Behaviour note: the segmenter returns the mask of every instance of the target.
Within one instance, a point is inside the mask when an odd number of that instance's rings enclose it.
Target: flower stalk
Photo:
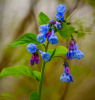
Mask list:
[[[45,66],[46,65],[46,61],[43,61],[41,72],[41,79],[39,85],[39,100],[41,100],[42,87],[43,78]],[[45,52],[47,52],[49,43],[48,41],[47,44],[45,48]]]

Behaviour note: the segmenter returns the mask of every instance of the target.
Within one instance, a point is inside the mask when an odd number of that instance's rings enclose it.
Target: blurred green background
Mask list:
[[[40,71],[41,69],[42,60],[40,58],[40,64],[38,65],[30,66],[29,64],[29,60],[31,55],[26,51],[26,46],[18,47],[11,47],[5,46],[10,43],[16,39],[20,36],[25,33],[31,32],[37,35],[39,26],[37,15],[42,11],[49,16],[51,20],[54,19],[56,12],[56,7],[60,4],[62,4],[66,6],[66,10],[64,14],[66,18],[73,12],[74,12],[72,16],[68,19],[73,23],[71,25],[75,27],[79,32],[77,34],[73,34],[77,42],[79,49],[83,52],[85,57],[80,60],[73,60],[68,61],[69,63],[70,71],[73,77],[74,81],[73,83],[63,83],[60,81],[60,77],[63,71],[63,60],[60,58],[53,58],[46,66],[44,76],[42,92],[42,100],[95,100],[95,32],[95,0],[0,0],[0,53],[0,73],[3,68],[8,67],[19,65],[23,65],[31,67],[34,70]],[[28,77],[24,76],[16,77],[11,76],[8,76],[0,78],[0,100],[28,100],[29,98],[29,94],[33,91],[38,91],[38,85],[39,85],[35,79]],[[49,48],[54,48],[59,45],[62,45],[68,47],[69,41],[71,39],[65,40],[63,40],[57,33],[57,35],[59,39],[59,43],[55,45],[49,45]],[[43,46],[39,48],[43,49]]]

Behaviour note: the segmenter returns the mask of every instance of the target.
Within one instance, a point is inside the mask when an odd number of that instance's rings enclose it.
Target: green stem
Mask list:
[[[41,71],[41,79],[39,85],[39,100],[41,100],[42,87],[43,76],[46,63],[46,61],[43,61],[43,63]],[[48,47],[49,43],[48,41],[47,44],[45,48],[45,52],[47,52]]]
[[[45,50],[46,53],[48,48],[49,42],[48,40]]]
[[[41,79],[39,85],[39,100],[41,100],[41,98],[42,86],[43,76],[46,63],[44,60],[41,71]]]

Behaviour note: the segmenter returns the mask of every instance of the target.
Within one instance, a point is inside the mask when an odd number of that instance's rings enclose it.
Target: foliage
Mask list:
[[[9,46],[13,46],[13,47],[26,45],[30,43],[37,43],[36,39],[36,35],[32,33],[27,33],[23,35],[14,41],[10,44],[7,45]],[[41,43],[36,44],[39,45]]]
[[[58,31],[58,32],[62,38],[67,39],[69,38],[74,31],[75,28],[66,24],[67,23],[62,23],[61,28],[62,26],[61,30]]]
[[[39,97],[37,92],[32,92],[29,97],[29,100],[39,100]]]
[[[47,15],[46,15],[42,12],[40,12],[38,16],[38,20],[40,25],[47,24],[48,24],[49,19],[50,20]]]
[[[40,79],[40,72],[36,71],[32,71],[32,69],[26,66],[16,66],[12,67],[4,68],[0,74],[0,77],[7,76],[7,75],[18,76],[23,75],[35,78],[39,83]]]

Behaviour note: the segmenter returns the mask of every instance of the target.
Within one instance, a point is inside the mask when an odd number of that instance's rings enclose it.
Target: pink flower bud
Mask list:
[[[71,41],[71,45],[74,45],[74,41]]]
[[[68,67],[66,67],[65,72],[66,70],[66,74],[70,74],[70,72]]]

